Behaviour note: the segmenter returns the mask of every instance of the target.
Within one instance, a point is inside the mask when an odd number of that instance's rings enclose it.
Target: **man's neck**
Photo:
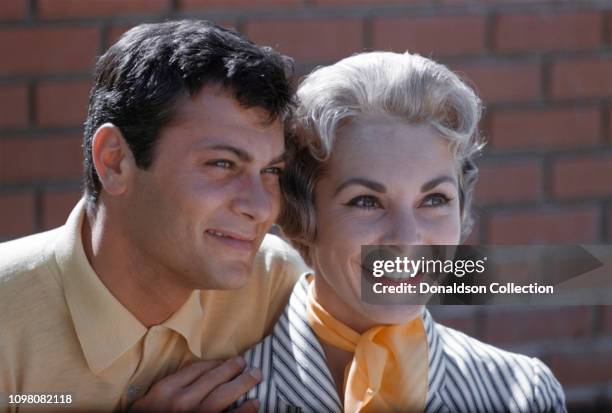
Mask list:
[[[101,281],[117,300],[141,322],[147,328],[164,322],[186,302],[193,290],[181,287],[172,282],[173,278],[163,270],[152,268],[146,260],[140,258],[136,250],[124,236],[109,221],[105,209],[101,207],[94,211],[87,211],[82,228],[82,239],[85,252],[90,264]]]

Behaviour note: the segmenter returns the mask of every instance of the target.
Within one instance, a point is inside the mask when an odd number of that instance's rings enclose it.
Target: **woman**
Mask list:
[[[466,238],[471,228],[470,205],[477,172],[471,161],[482,147],[476,130],[482,106],[473,91],[445,67],[418,55],[375,52],[356,55],[311,73],[300,86],[296,131],[303,144],[295,153],[283,180],[287,203],[279,224],[314,271],[301,278],[272,334],[244,355],[248,364],[262,369],[264,380],[244,398],[259,398],[261,411],[430,412],[565,412],[564,392],[547,367],[537,359],[503,351],[435,323],[425,308],[418,305],[371,305],[360,300],[361,244],[456,245]]]

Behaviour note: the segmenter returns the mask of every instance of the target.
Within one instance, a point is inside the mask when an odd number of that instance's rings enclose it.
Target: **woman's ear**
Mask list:
[[[122,133],[119,128],[110,123],[105,123],[96,130],[92,142],[92,157],[95,168],[103,189],[109,194],[115,196],[121,195],[127,191],[136,168],[135,162],[131,151],[124,138]]]

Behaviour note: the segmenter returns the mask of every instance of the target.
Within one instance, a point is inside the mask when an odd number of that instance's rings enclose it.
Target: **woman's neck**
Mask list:
[[[356,320],[350,315],[355,313],[349,309],[345,308],[345,304],[332,293],[332,288],[327,284],[323,277],[315,277],[311,282],[313,283],[311,292],[314,300],[318,303],[331,315],[337,320],[360,334],[377,325],[372,320]],[[353,359],[354,353],[336,347],[319,340],[325,353],[327,364],[338,393],[340,400],[344,400],[344,387],[345,371],[347,367]]]
[[[314,283],[312,292],[314,300],[320,304],[325,310],[337,320],[361,335],[366,331],[381,324],[362,316],[356,317],[357,311],[348,307],[348,305],[333,292],[333,288],[325,281],[324,277],[319,276],[315,276],[312,282]]]

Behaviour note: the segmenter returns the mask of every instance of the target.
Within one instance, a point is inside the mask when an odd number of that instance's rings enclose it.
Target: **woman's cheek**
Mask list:
[[[458,243],[460,238],[460,223],[459,216],[453,212],[449,211],[450,213],[427,217],[424,218],[422,222],[423,239],[426,244],[437,245],[454,245]]]

